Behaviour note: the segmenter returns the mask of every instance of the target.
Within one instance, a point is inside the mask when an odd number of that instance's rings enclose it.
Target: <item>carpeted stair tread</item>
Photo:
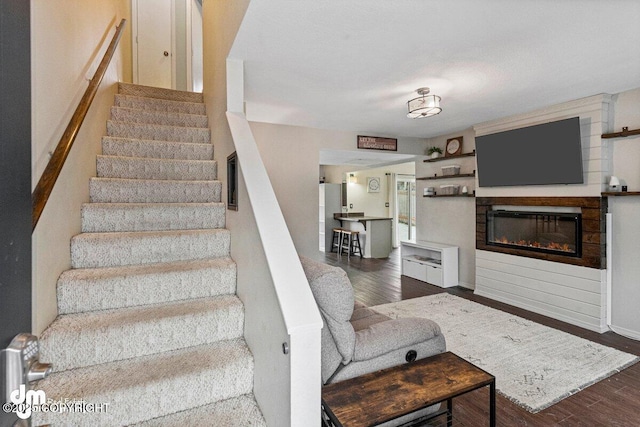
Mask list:
[[[206,115],[206,107],[204,103],[200,102],[193,102],[177,101],[165,99],[154,98],[132,95],[120,94],[116,94],[114,105],[118,107],[131,108],[144,111],[150,111],[165,112],[189,114]]]
[[[220,296],[129,308],[71,314],[59,316],[40,336],[40,350],[42,359],[52,363],[55,371],[61,371],[116,361],[225,340],[241,337],[243,332],[243,304],[234,294]]]
[[[58,313],[65,314],[156,304],[236,293],[236,264],[229,256],[209,259],[182,261],[167,263],[67,270],[59,277],[57,285]]]
[[[131,123],[107,120],[107,136],[111,136],[125,138],[132,138],[167,141],[201,143],[211,143],[210,130],[206,128],[171,126],[164,125],[150,124]]]
[[[204,128],[208,128],[208,119],[206,115],[200,115],[179,113],[167,112],[157,112],[140,110],[132,108],[120,107],[111,107],[111,112],[110,116],[111,120],[119,122],[155,124],[185,127]]]
[[[176,413],[137,424],[133,427],[174,427],[197,426],[236,427],[266,427],[267,425],[258,407],[253,395],[243,395],[238,397],[233,398],[189,410]]]
[[[156,98],[163,99],[186,102],[193,102],[200,103],[204,102],[203,94],[201,93],[182,91],[170,89],[152,87],[148,86],[119,82],[118,85],[118,93],[127,95],[131,95],[152,98]]]
[[[178,261],[221,257],[229,255],[230,239],[229,231],[225,229],[205,229],[201,230],[186,230],[96,233],[82,233],[73,237],[71,241],[71,260],[72,268],[82,268],[105,267]]]
[[[149,140],[127,138],[107,137],[103,137],[102,142],[102,149],[103,155],[123,156],[132,157],[168,159],[203,160],[212,160],[214,153],[213,145],[209,143],[178,142]]]
[[[151,231],[189,229],[224,228],[226,211],[224,203],[85,203],[82,208],[82,232]]]
[[[90,201],[96,203],[199,203],[220,202],[222,185],[220,181],[190,181],[168,180],[153,180],[110,178],[90,178],[89,187]]]
[[[252,394],[254,362],[243,336],[244,306],[236,294],[237,266],[230,256],[230,232],[225,227],[226,208],[221,202],[222,182],[217,180],[217,166],[202,94],[120,83],[102,143],[103,152],[96,160],[98,176],[89,180],[90,202],[82,208],[82,233],[71,238],[71,269],[62,273],[57,282],[58,318],[41,334],[41,360],[53,363],[56,372],[32,386],[54,401],[77,401],[107,406],[91,412],[33,412],[32,425],[77,426],[107,426],[126,425],[157,426],[209,425],[222,426],[267,426]]]
[[[217,162],[213,160],[156,159],[132,157],[97,155],[97,177],[139,179],[168,180],[198,180],[203,181],[217,179]]]
[[[52,374],[47,379],[34,383],[34,388],[45,392],[47,397],[54,400],[76,399],[95,404],[108,403],[106,412],[81,413],[77,412],[53,413],[35,412],[32,418],[33,425],[48,424],[70,426],[112,426],[127,425],[198,407],[252,392],[253,380],[253,359],[243,339],[225,341],[126,360]]]

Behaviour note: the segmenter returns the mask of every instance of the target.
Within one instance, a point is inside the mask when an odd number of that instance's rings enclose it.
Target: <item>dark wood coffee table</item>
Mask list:
[[[452,399],[463,394],[486,386],[490,387],[489,425],[494,427],[496,422],[495,407],[495,377],[449,351],[414,362],[401,365],[332,384],[323,387],[322,392],[323,411],[335,427],[357,427],[374,426],[420,410],[441,402],[446,402],[446,409],[419,420],[422,421],[446,414],[448,427],[453,424]]]

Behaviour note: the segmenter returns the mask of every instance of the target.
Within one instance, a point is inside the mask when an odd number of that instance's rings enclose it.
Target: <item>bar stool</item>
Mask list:
[[[330,252],[334,252],[334,247],[336,252],[341,255],[341,250],[342,240],[343,234],[342,233],[343,229],[339,228],[333,228],[332,244]]]
[[[340,248],[340,251],[347,250],[348,258],[351,255],[358,255],[362,258],[363,256],[360,243],[359,235],[359,231],[357,231],[342,229],[342,236]]]

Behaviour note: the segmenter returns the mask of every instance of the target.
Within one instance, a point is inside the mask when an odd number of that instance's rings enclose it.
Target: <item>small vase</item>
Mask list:
[[[436,152],[433,153],[429,156],[433,159],[438,158],[440,155],[440,153]]]

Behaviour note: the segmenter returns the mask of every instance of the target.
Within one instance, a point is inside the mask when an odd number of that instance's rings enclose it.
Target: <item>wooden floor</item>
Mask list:
[[[347,273],[354,287],[355,299],[367,305],[376,305],[445,292],[477,302],[590,340],[640,356],[640,342],[622,337],[612,332],[601,334],[578,327],[486,298],[475,296],[472,291],[460,287],[444,289],[400,275],[399,250],[394,250],[388,259],[363,259],[355,257],[338,256],[334,253],[318,253],[318,260],[343,268]],[[501,395],[497,395],[497,425],[506,427],[517,426],[574,426],[597,427],[625,426],[634,427],[640,426],[640,362],[536,414],[532,414],[516,405]],[[488,425],[488,390],[482,389],[467,394],[454,400],[455,425],[474,426]]]

